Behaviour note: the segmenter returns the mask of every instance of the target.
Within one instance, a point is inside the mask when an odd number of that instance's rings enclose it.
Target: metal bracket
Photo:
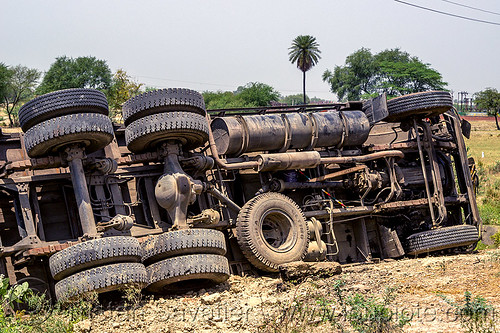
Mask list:
[[[17,190],[19,201],[19,211],[16,206],[16,213],[18,213],[20,218],[18,221],[18,226],[19,232],[24,242],[27,242],[29,244],[35,244],[41,242],[37,235],[29,197],[29,183],[16,183],[15,185]]]

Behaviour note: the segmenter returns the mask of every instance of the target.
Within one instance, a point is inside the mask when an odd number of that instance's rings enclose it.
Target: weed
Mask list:
[[[4,277],[3,275],[0,275],[0,306],[2,307],[2,311],[7,312],[12,312],[14,307],[14,303],[21,303],[24,296],[27,292],[29,288],[27,282],[22,283],[21,285],[17,285],[10,287],[9,284],[9,279]]]
[[[346,304],[344,295],[346,282],[344,280],[340,279],[335,281],[334,280],[333,287],[334,294],[336,298],[342,309],[342,312],[345,313],[346,311]]]
[[[360,294],[356,294],[347,298],[347,303],[351,309],[347,312],[346,317],[353,328],[357,331],[362,333],[389,332],[397,332],[402,331],[402,328],[409,323],[411,319],[403,315],[395,317],[393,312],[389,307],[395,298],[395,288],[387,288],[381,300],[375,297],[366,297]]]
[[[260,331],[277,333],[280,332],[308,332],[313,328],[321,326],[321,330],[333,331],[332,329],[340,330],[341,328],[337,321],[335,314],[335,300],[329,298],[327,294],[321,293],[317,286],[311,286],[315,289],[307,289],[305,293],[298,296],[296,292],[292,300],[289,304],[285,304],[279,303],[278,312],[271,316],[266,318],[264,324],[260,327]],[[297,291],[304,285],[304,283],[297,287]]]
[[[494,251],[488,252],[488,257],[489,255],[488,261],[496,263],[500,263],[500,251],[498,250],[496,251]]]
[[[500,199],[500,179],[496,179],[493,183],[494,184],[488,184],[488,185],[485,189],[484,193],[485,197],[483,200],[484,203],[495,202],[493,203],[498,203],[498,199]]]
[[[141,289],[136,286],[131,285],[126,288],[122,290],[124,301],[125,299],[125,307],[126,307],[130,306],[132,309],[136,309],[139,305],[142,299],[142,294]]]
[[[476,163],[477,169],[476,167],[477,173],[478,177],[479,175],[480,180],[483,180],[486,175],[486,169],[483,162],[481,160]]]
[[[54,307],[44,293],[38,293],[30,289],[27,282],[20,285],[10,286],[7,279],[0,275],[0,298],[2,301],[0,308],[0,332],[12,333],[23,332],[42,332],[47,333],[72,332],[75,324],[80,321],[89,317],[97,303],[97,294],[93,293],[71,304],[67,304],[57,303]],[[22,303],[23,310],[18,310],[17,303]]]
[[[483,204],[478,206],[479,212],[482,220],[484,224],[489,225],[500,225],[500,204],[494,203],[484,203],[487,200],[484,200],[483,199]]]
[[[488,249],[489,247],[488,245],[484,243],[480,240],[477,244],[474,250],[476,251]]]
[[[443,296],[441,296],[446,302],[455,308],[455,312],[459,318],[461,327],[468,333],[479,332],[490,333],[496,332],[494,313],[494,309],[487,300],[480,296],[473,297],[470,292],[466,291],[464,295],[464,302],[455,302],[450,300]]]
[[[500,173],[500,161],[496,161],[494,165],[490,165],[488,168],[488,170],[492,173]]]
[[[493,239],[494,247],[499,248],[500,246],[500,232],[495,233],[494,235],[490,236],[490,237],[492,241]]]
[[[9,283],[9,279],[0,274],[0,332],[18,332],[17,326],[18,327],[21,320],[21,314],[17,313],[14,309],[16,303],[21,303],[24,297],[28,290],[28,283],[26,282],[20,285],[10,286]]]
[[[445,273],[447,268],[446,266],[446,262],[444,261],[443,261],[438,264],[439,266],[439,268],[442,274],[444,274]]]
[[[367,332],[398,332],[410,322],[410,318],[403,316],[398,317],[390,308],[390,304],[394,301],[396,294],[396,288],[387,288],[382,297],[366,297],[360,294],[349,294],[345,287],[347,283],[342,279],[338,279],[321,290],[318,286],[314,289],[306,291],[306,295],[294,298],[290,306],[282,308],[280,315],[267,322],[263,328],[268,332],[309,332],[316,328],[324,330]]]

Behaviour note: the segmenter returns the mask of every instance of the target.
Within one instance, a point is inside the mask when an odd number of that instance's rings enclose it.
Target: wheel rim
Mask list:
[[[265,245],[275,252],[286,252],[293,248],[297,240],[297,234],[293,227],[293,221],[284,211],[277,209],[271,209],[264,213],[260,220],[260,236]]]

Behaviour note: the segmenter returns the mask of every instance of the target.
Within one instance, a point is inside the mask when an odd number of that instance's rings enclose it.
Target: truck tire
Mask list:
[[[145,116],[133,122],[125,128],[125,134],[126,143],[129,150],[134,153],[140,153],[155,149],[158,144],[167,140],[175,140],[180,142],[185,150],[194,149],[202,146],[208,141],[208,122],[206,118],[198,114],[186,112],[176,112],[161,113]]]
[[[150,284],[146,288],[147,291],[156,293],[185,292],[190,290],[203,288],[215,285],[226,281],[230,275],[229,264],[227,258],[221,255],[209,254],[192,254],[188,255],[174,257],[162,260],[146,267]]]
[[[115,236],[91,240],[71,246],[56,253],[50,257],[49,262],[50,271],[55,280],[59,280],[83,270],[111,263],[130,262],[140,262],[142,255],[142,248],[139,242],[136,238],[128,236]]]
[[[204,99],[201,94],[193,90],[177,88],[168,88],[170,89],[155,90],[138,95],[126,101],[123,106],[122,112],[125,125],[129,125],[134,121],[148,115],[173,111],[179,111],[192,112],[204,116],[206,115]]]
[[[308,226],[303,213],[294,201],[281,193],[270,192],[259,195],[248,201],[243,207],[237,217],[236,230],[238,243],[244,255],[255,267],[264,271],[274,272],[278,271],[281,264],[302,260],[307,252],[309,240]]]
[[[112,122],[106,115],[94,113],[82,113],[61,116],[47,120],[35,125],[26,131],[24,138],[26,150],[29,156],[33,158],[45,156],[55,153],[66,145],[73,143],[79,143],[86,147],[86,153],[91,153],[105,147],[113,140],[114,134]]]
[[[119,263],[96,267],[76,273],[65,278],[55,284],[55,292],[57,300],[62,301],[72,301],[79,297],[91,292],[101,293],[125,288],[130,286],[142,289],[148,284],[148,278],[145,267],[142,263]]]
[[[108,103],[105,95],[100,91],[93,89],[88,89],[77,88],[73,89],[69,89],[52,92],[38,97],[31,100],[22,106],[19,111],[19,120],[21,127],[24,132],[35,125],[51,118],[77,113],[96,113],[108,115]]]
[[[150,237],[142,243],[143,249],[143,255],[142,260],[145,265],[148,265],[163,259],[180,255],[193,254],[210,254],[225,255],[226,251],[225,235],[220,231],[212,229],[185,229],[168,232],[155,236]]]
[[[410,255],[416,255],[445,249],[471,245],[479,240],[479,233],[477,227],[470,225],[456,225],[458,226],[443,227],[443,228],[426,231],[411,235],[406,240],[406,252]]]
[[[436,116],[453,108],[453,102],[450,93],[445,91],[429,91],[425,92],[422,92],[410,94],[388,100],[387,104],[388,108],[389,114],[384,120],[388,122],[399,122],[410,116],[419,116],[420,118]]]

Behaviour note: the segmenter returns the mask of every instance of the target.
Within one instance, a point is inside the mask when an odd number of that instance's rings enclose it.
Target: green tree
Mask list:
[[[236,91],[232,92],[228,91],[224,92],[221,91],[215,92],[206,91],[202,93],[207,109],[211,110],[215,109],[234,108],[269,106],[274,101],[278,101],[280,97],[279,93],[271,86],[258,82],[251,82],[243,86],[239,86]]]
[[[244,102],[246,106],[251,107],[269,106],[272,101],[279,101],[280,95],[273,87],[263,83],[257,82],[251,82],[242,87],[240,86],[235,93],[236,97],[241,98]]]
[[[335,66],[333,73],[327,69],[323,74],[323,81],[328,82],[332,92],[336,93],[339,99],[358,100],[364,95],[370,94],[374,91],[375,67],[374,58],[370,50],[365,48],[360,49],[347,57],[344,66]]]
[[[442,77],[440,73],[430,67],[430,64],[423,63],[416,57],[412,56],[407,52],[396,49],[385,50],[374,56],[374,67],[376,71],[376,87],[379,92],[386,92],[388,96],[399,96],[405,94],[423,91],[434,90],[443,90],[446,83],[442,81]]]
[[[148,92],[158,90],[159,88],[151,86],[145,86],[144,91],[144,92]]]
[[[314,97],[310,99],[310,102],[314,104],[331,104],[332,102],[333,101],[322,99],[323,98]]]
[[[117,115],[121,110],[123,104],[129,99],[141,93],[141,88],[143,84],[134,82],[131,77],[122,69],[118,69],[113,76],[111,87],[108,91],[107,97],[110,109],[113,110],[113,116]]]
[[[486,88],[485,90],[478,92],[474,94],[474,101],[478,109],[487,111],[488,115],[492,115],[495,117],[496,125],[497,129],[500,130],[500,128],[497,117],[500,112],[500,93],[494,88]]]
[[[2,63],[0,63],[0,101],[4,101],[4,96],[6,93],[8,84],[12,73],[6,65]]]
[[[34,94],[36,86],[41,74],[37,69],[32,69],[25,66],[18,65],[9,69],[10,75],[3,97],[3,104],[9,117],[10,127],[17,125],[18,120],[16,115],[21,103],[31,98]]]
[[[404,94],[430,90],[443,90],[446,85],[442,80],[441,74],[427,64],[422,62],[419,58],[412,56],[408,53],[397,48],[385,50],[373,55],[369,49],[361,48],[347,57],[344,66],[335,66],[334,71],[326,70],[323,74],[323,80],[329,84],[332,92],[337,94],[338,98],[342,100],[346,99],[353,100],[375,96],[384,92],[391,97],[399,96]]]
[[[306,80],[306,72],[310,70],[314,66],[315,66],[321,57],[320,54],[319,45],[316,41],[315,37],[308,35],[299,35],[292,41],[292,45],[289,49],[289,60],[292,64],[296,64],[299,69],[303,72],[303,101],[306,105],[306,90],[305,86]]]
[[[303,104],[303,95],[301,94],[293,94],[295,95],[291,95],[285,96],[280,99],[280,103],[282,103],[288,105],[296,105]],[[306,94],[306,103],[309,103],[310,101],[309,97]]]
[[[44,76],[42,82],[37,90],[37,94],[44,94],[53,91],[71,88],[91,88],[98,89],[102,91],[106,91],[110,88],[112,80],[111,70],[104,60],[100,60],[93,57],[79,57],[74,59],[63,56],[56,59]]]
[[[240,98],[235,96],[234,92],[228,91],[224,91],[226,92],[220,91],[214,92],[210,91],[206,91],[202,93],[204,98],[206,107],[208,110],[230,108],[237,108],[246,107],[245,102]]]

